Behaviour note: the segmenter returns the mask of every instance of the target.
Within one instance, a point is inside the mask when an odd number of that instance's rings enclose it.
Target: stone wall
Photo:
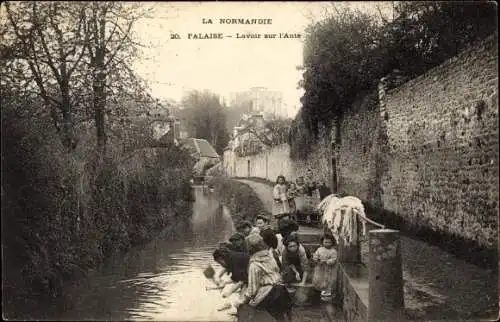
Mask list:
[[[314,179],[318,181],[324,181],[328,186],[331,175],[331,154],[329,140],[323,137],[317,147],[307,160],[292,161],[289,156],[290,148],[288,144],[284,144],[273,147],[264,152],[257,155],[242,157],[238,157],[235,153],[230,150],[226,150],[224,154],[224,167],[227,175],[233,177],[256,177],[266,179],[271,181],[275,181],[278,175],[283,175],[288,180],[294,180],[300,176],[305,176],[307,169],[314,169]]]
[[[369,286],[368,283],[368,273],[365,268],[360,270],[355,274],[349,273],[344,265],[339,265],[339,271],[338,269],[337,279],[340,279],[335,287],[337,287],[336,292],[340,292],[341,296],[341,300],[340,304],[342,309],[344,321],[350,322],[359,321],[367,321],[368,313],[368,297],[367,295]]]
[[[368,201],[376,205],[380,205],[380,190],[377,178],[377,162],[381,148],[379,141],[380,123],[379,117],[380,113],[378,105],[378,95],[371,93],[355,103],[352,110],[348,111],[344,117],[340,125],[340,144],[337,149],[337,166],[339,193],[357,196],[360,200]]]
[[[316,180],[330,183],[332,176],[332,156],[336,158],[339,193],[357,196],[364,201],[393,213],[415,228],[422,227],[473,242],[480,247],[497,248],[499,199],[498,158],[498,111],[497,40],[492,37],[420,76],[401,85],[402,79],[386,78],[382,80],[378,91],[364,96],[344,116],[340,124],[340,143],[332,150],[332,134],[328,133],[322,137],[306,160],[290,161],[288,144],[275,147],[258,156],[239,158],[228,150],[224,162],[228,176],[247,177],[259,177],[274,181],[278,173],[292,179],[304,174],[308,168],[313,169]],[[250,160],[250,173],[247,169]]]
[[[442,231],[471,240],[482,246],[497,247],[498,193],[498,106],[497,41],[494,37],[486,41],[403,85],[383,93],[381,101],[381,115],[387,134],[387,168],[382,175],[380,184],[382,203],[385,209],[396,213],[406,221],[417,226],[426,226],[435,231]]]
[[[224,153],[224,167],[228,176],[235,177],[256,177],[265,179],[275,181],[278,175],[284,175],[287,179],[294,176],[293,163],[289,157],[289,147],[286,143],[269,149],[264,152],[257,155],[242,157],[237,156],[233,151],[227,149]]]

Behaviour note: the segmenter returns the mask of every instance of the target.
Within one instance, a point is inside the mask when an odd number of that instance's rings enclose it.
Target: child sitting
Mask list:
[[[336,281],[337,271],[337,252],[334,247],[335,243],[335,239],[331,233],[326,233],[321,239],[321,245],[313,255],[312,260],[315,265],[313,273],[313,278],[312,282],[314,287],[318,290],[322,291],[321,293],[322,297],[329,297]]]

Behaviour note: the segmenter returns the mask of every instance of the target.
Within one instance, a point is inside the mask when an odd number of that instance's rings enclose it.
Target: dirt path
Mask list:
[[[251,180],[238,179],[237,181],[244,183],[251,187],[256,193],[263,203],[267,211],[272,212],[273,197],[273,188],[265,183],[256,182]],[[306,234],[320,234],[320,229],[313,227],[305,226],[301,225],[299,229],[301,233],[302,232]]]

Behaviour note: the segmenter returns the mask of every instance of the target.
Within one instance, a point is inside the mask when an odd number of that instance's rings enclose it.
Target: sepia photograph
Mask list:
[[[498,36],[498,2],[478,1],[157,1],[5,1],[0,4],[0,35],[2,318],[8,321],[209,321],[234,322],[273,321],[498,321],[500,312]]]

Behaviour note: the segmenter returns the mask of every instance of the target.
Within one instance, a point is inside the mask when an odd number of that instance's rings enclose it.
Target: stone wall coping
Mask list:
[[[368,309],[369,301],[369,281],[368,268],[362,263],[341,263],[340,266],[341,272],[346,276],[350,286],[356,294],[365,307]]]
[[[387,90],[386,91],[385,95],[393,94],[417,83],[435,74],[439,71],[447,68],[458,60],[462,59],[471,55],[486,50],[491,46],[497,46],[497,34],[495,33],[483,39],[476,41],[465,48],[455,56],[448,59],[442,63],[419,75],[418,75],[395,87]],[[387,81],[388,77],[387,76],[383,78],[382,77],[381,82]]]

